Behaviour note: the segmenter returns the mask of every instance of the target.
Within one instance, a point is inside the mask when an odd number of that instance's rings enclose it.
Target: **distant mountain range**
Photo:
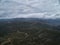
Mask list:
[[[11,19],[0,19],[0,22],[5,22],[3,23],[8,22],[38,22],[45,23],[51,25],[56,26],[60,25],[60,19],[45,19],[33,18],[15,18]]]

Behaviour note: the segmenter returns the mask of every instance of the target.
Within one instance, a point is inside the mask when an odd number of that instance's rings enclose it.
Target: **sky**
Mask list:
[[[11,18],[37,18],[50,19],[55,19],[60,18],[60,0],[0,0],[0,19],[4,18],[8,18],[6,19]]]

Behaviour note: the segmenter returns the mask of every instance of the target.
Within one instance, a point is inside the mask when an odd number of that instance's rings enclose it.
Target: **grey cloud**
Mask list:
[[[60,18],[60,13],[59,13],[60,11],[60,7],[59,0],[1,0],[0,3],[0,18],[16,18],[20,17],[21,19],[21,17],[28,18],[44,18],[44,17],[48,19],[49,18]],[[46,13],[46,14],[43,13],[47,12]],[[43,15],[41,15],[42,12]],[[59,14],[59,15],[58,16],[58,14]]]

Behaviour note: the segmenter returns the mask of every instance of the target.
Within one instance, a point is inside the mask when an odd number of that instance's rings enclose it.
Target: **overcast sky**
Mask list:
[[[53,19],[60,18],[60,4],[59,0],[0,0],[0,18],[40,18],[51,19],[49,18]]]

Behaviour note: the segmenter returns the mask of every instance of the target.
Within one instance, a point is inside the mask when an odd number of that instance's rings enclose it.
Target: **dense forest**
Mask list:
[[[53,26],[43,22],[31,21],[32,22],[28,21],[1,21],[0,24],[0,45],[60,45],[60,26]]]

